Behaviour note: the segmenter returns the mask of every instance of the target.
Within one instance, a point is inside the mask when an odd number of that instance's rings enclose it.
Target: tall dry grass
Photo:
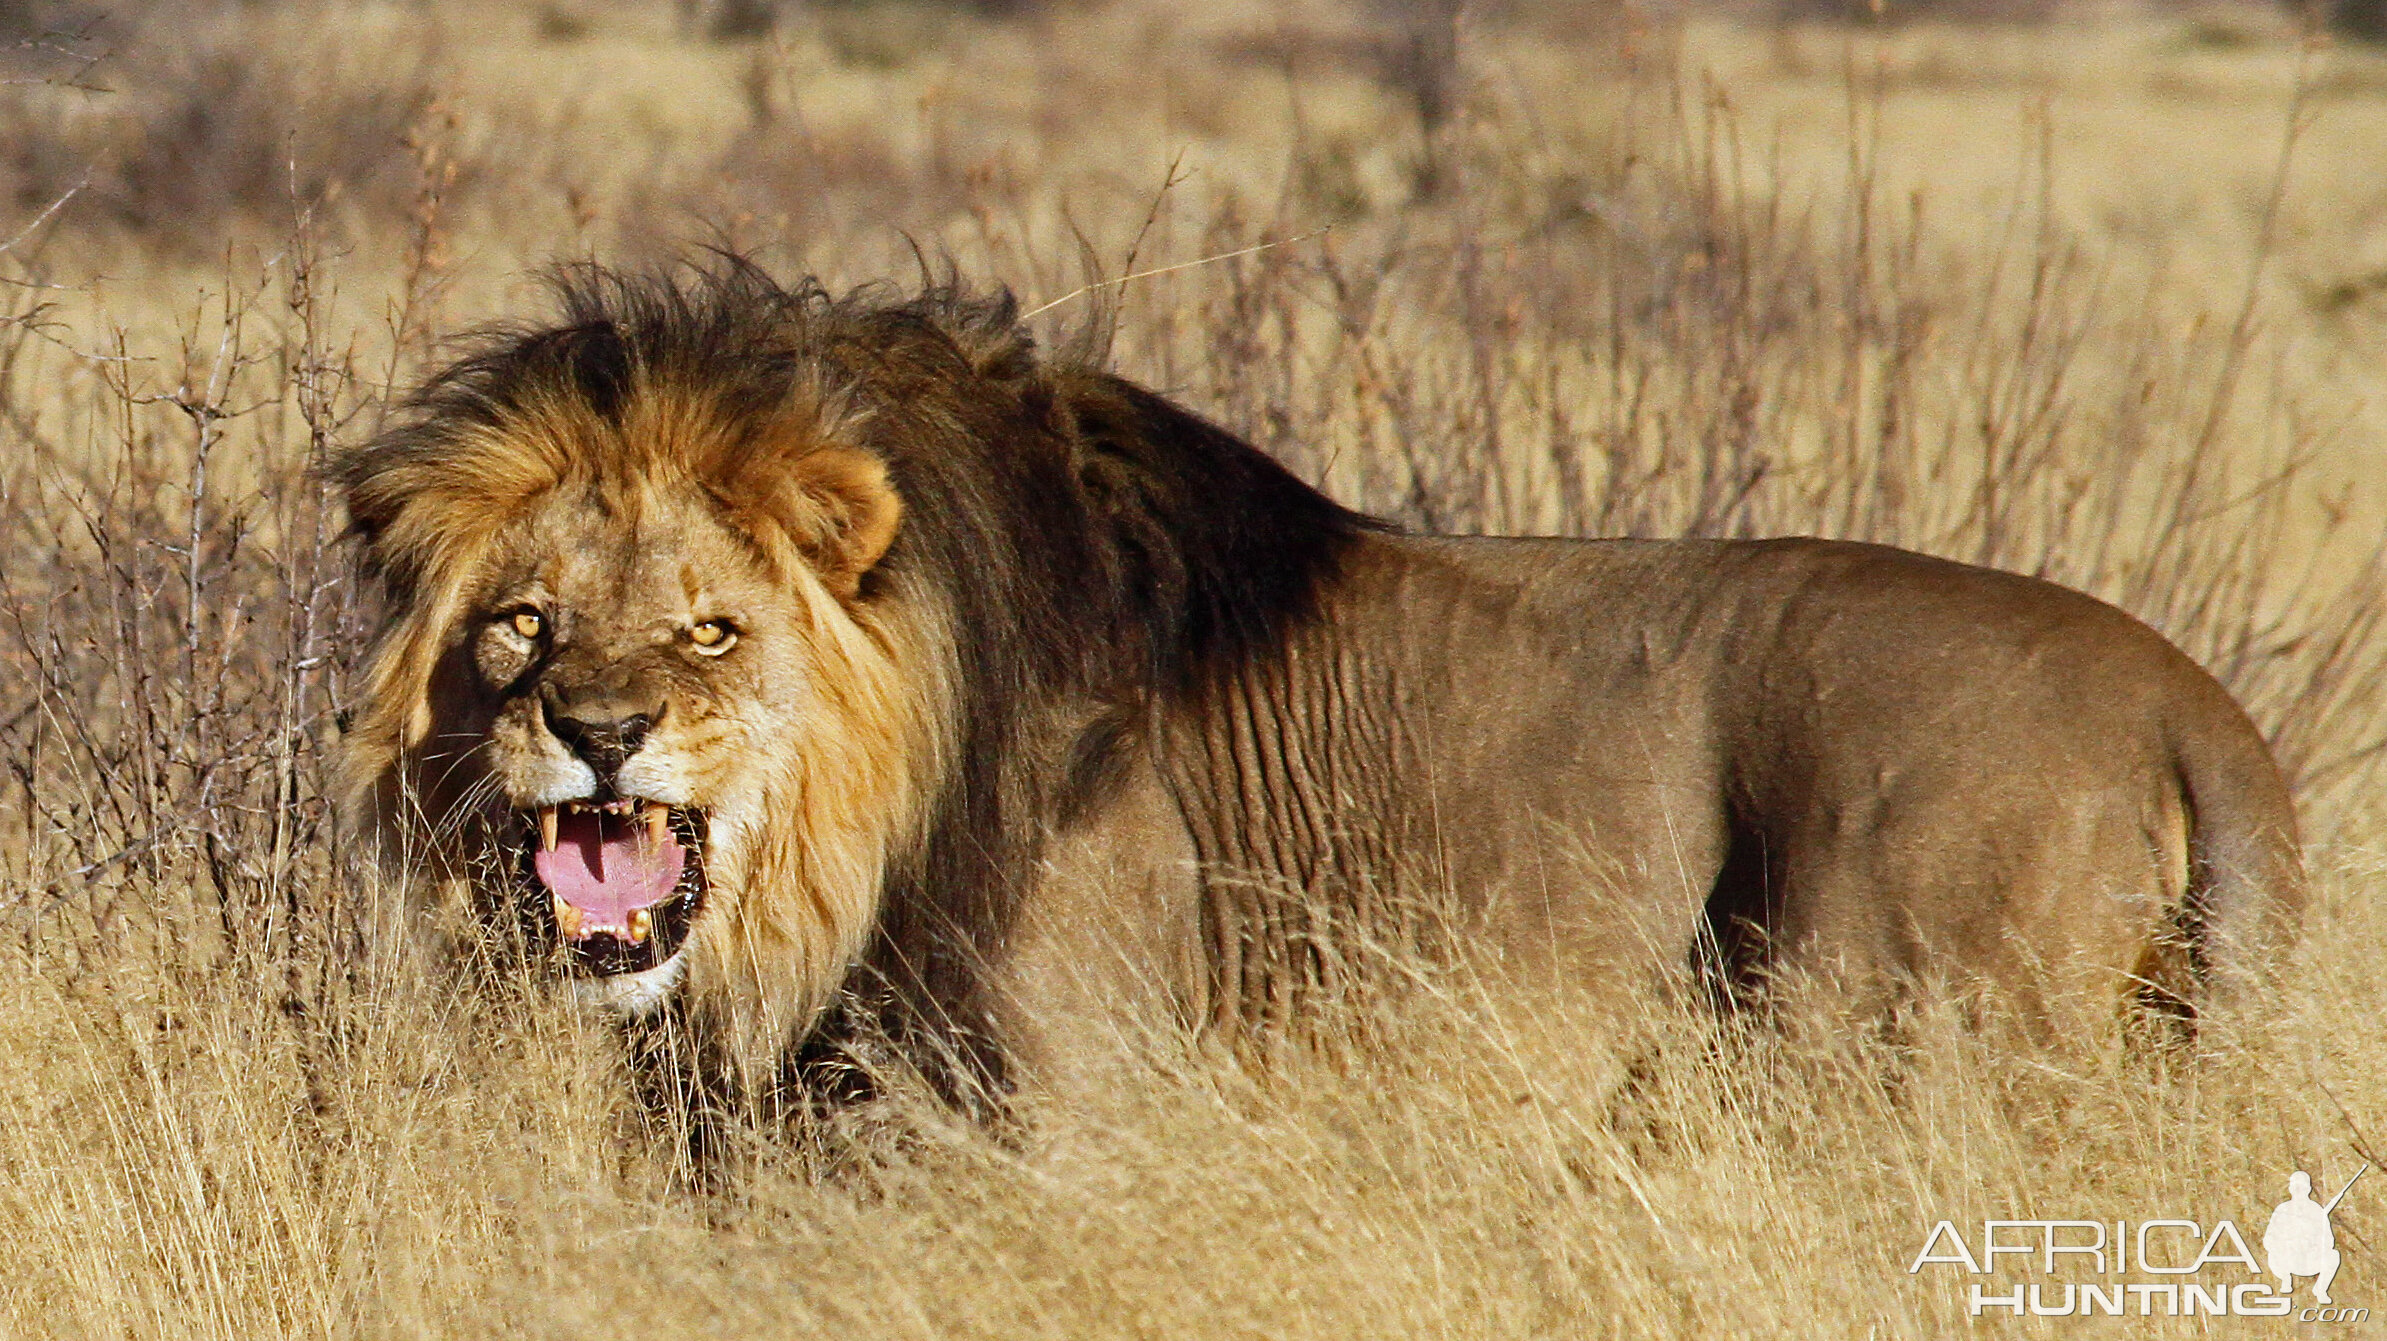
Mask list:
[[[2058,102],[2030,81],[1961,90],[1981,117],[2034,127],[1986,213],[1942,201],[1979,183],[1954,161],[1899,181],[1899,124],[1953,94],[1895,39],[1579,23],[1552,9],[1460,23],[1448,55],[1369,9],[1221,10],[1190,26],[1131,3],[998,20],[933,8],[825,9],[737,43],[598,3],[505,10],[179,7],[188,46],[133,28],[28,50],[28,82],[0,86],[15,220],[0,268],[0,992],[14,1045],[0,1059],[0,1331],[28,1336],[559,1334],[1936,1336],[1964,1325],[1959,1285],[1903,1270],[1937,1218],[2262,1218],[2290,1167],[2342,1180],[2387,1118],[2386,1050],[2353,1026],[2379,997],[2376,833],[2379,511],[2359,489],[2365,384],[2315,350],[2367,339],[2362,299],[2299,305],[2372,244],[2320,204],[2364,187],[2323,170],[2268,37],[2223,75],[2161,29],[1938,37],[2064,81],[2066,43],[2129,41],[2147,81],[2236,78],[2263,97],[2207,109],[2261,172],[2215,180],[2211,225],[2099,229],[2066,176]],[[691,239],[723,241],[846,282],[909,274],[915,246],[1047,303],[1097,280],[1153,270],[1040,316],[1058,336],[1106,301],[1118,364],[1245,431],[1343,498],[1431,528],[1647,535],[1818,532],[1886,540],[2071,581],[2157,622],[2246,698],[2297,778],[2321,875],[2318,903],[2263,1029],[2218,1028],[2193,1066],[2062,1048],[2016,1056],[1947,1021],[1923,1020],[1896,1057],[1863,1040],[1738,1033],[1702,1016],[1567,993],[1518,1001],[1448,972],[1365,1022],[1371,1045],[1300,1052],[1259,1075],[1120,1029],[1119,1081],[999,1142],[906,1098],[856,1119],[834,1155],[766,1141],[734,1187],[692,1196],[670,1127],[631,1102],[612,1036],[526,984],[484,993],[392,961],[370,896],[333,879],[318,775],[364,622],[311,460],[372,427],[388,390],[437,360],[437,332],[523,304],[522,269],[554,255],[662,256]],[[2347,1301],[2371,1299],[2377,1214],[2359,1190],[2338,1213]],[[1821,89],[1840,121],[1804,143],[1743,106]],[[2322,63],[2303,86],[2356,100],[2364,65]],[[1794,71],[1785,40],[1842,53],[1826,75]],[[2233,256],[2220,270],[2149,263],[2149,253]]]

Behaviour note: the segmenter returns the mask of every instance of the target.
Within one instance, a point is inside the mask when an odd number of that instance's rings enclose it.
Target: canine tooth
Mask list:
[[[583,919],[581,910],[559,896],[553,896],[554,915],[559,929],[567,939],[579,939]]]
[[[669,840],[669,807],[659,803],[650,803],[645,810],[646,829],[649,840],[655,847],[660,848]]]
[[[554,851],[558,843],[558,817],[556,808],[552,806],[540,807],[538,814],[539,831],[542,851]]]
[[[653,918],[651,912],[646,909],[639,909],[632,912],[629,919],[629,940],[634,945],[644,943],[651,931]]]

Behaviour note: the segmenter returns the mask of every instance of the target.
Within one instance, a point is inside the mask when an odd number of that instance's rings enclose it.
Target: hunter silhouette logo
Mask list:
[[[2337,1305],[2329,1294],[2343,1263],[2330,1217],[2369,1166],[2366,1162],[2325,1203],[2315,1200],[2311,1175],[2298,1169],[2287,1178],[2288,1199],[2273,1208],[2260,1239],[2261,1258],[2233,1222],[2169,1218],[2102,1221],[2084,1218],[1984,1220],[1975,1236],[1948,1219],[1933,1224],[1906,1272],[1914,1276],[1928,1267],[1960,1269],[1968,1315],[2001,1314],[2032,1317],[2141,1316],[2291,1317],[2303,1323],[2357,1323],[2369,1320],[2369,1308]],[[2299,1279],[2310,1281],[2311,1304],[2298,1309],[2295,1287]]]
[[[2368,1166],[2366,1162],[2325,1206],[2312,1201],[2310,1176],[2300,1169],[2291,1174],[2288,1185],[2290,1197],[2274,1210],[2262,1239],[2271,1274],[2279,1280],[2279,1293],[2293,1295],[2293,1278],[2310,1275],[2314,1300],[2323,1306],[2332,1303],[2328,1290],[2341,1263],[2329,1217]]]

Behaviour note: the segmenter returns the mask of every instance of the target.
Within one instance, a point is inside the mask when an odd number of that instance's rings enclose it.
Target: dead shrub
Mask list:
[[[11,133],[1,155],[18,202],[53,199],[70,186],[88,179],[78,218],[106,222],[123,235],[200,258],[214,255],[230,237],[284,232],[299,211],[315,210],[323,223],[400,215],[417,184],[406,141],[430,113],[435,99],[433,42],[376,33],[366,42],[343,30],[339,14],[304,11],[267,20],[194,6],[150,15],[106,64],[107,91],[40,85],[0,88],[0,117]]]

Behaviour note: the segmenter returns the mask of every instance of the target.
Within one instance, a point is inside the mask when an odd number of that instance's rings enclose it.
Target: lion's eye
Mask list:
[[[510,621],[513,631],[526,641],[535,641],[544,633],[544,618],[537,610],[523,609],[512,614]]]
[[[729,622],[722,620],[707,620],[695,624],[689,629],[688,636],[697,651],[703,654],[717,656],[727,651],[737,639],[737,631]]]

